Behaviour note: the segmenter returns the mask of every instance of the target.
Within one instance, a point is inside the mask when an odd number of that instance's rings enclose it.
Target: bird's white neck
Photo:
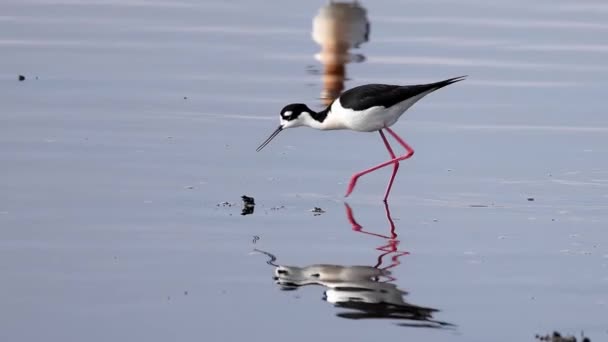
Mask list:
[[[342,121],[333,113],[328,108],[318,113],[303,113],[303,125],[316,129],[321,130],[330,130],[345,129],[346,127]]]
[[[316,129],[323,130],[325,125],[324,124],[325,120],[321,121],[318,120],[319,116],[318,117],[318,113],[309,113],[305,112],[301,114],[302,125]]]

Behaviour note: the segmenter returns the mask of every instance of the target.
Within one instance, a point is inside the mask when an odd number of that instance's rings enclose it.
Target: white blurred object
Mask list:
[[[322,46],[331,46],[351,48],[357,48],[363,43],[368,41],[370,28],[366,10],[356,2],[331,2],[320,9],[317,15],[313,20],[313,29],[312,36],[314,41]]]
[[[361,62],[366,59],[362,54],[350,54],[348,49],[358,47],[369,40],[370,24],[367,18],[367,11],[356,2],[331,2],[323,6],[313,20],[312,39],[321,46],[321,51],[315,55],[315,59],[324,64],[323,77],[324,88],[321,97],[327,106],[343,91],[345,76],[345,64],[352,62]]]

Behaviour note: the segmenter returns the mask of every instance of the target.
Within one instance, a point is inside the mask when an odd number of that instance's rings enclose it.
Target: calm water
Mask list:
[[[608,340],[608,117],[604,114],[608,69],[608,5],[601,2],[436,0],[423,3],[378,1],[361,2],[370,30],[365,40],[366,21],[356,16],[352,50],[332,44],[332,36],[313,35],[313,18],[322,18],[323,1],[151,1],[5,0],[0,3],[0,265],[0,339],[4,341],[213,340],[277,340],[306,341],[338,337],[351,340],[406,339],[421,341],[534,341],[534,335],[555,330],[578,335],[582,331],[594,341]],[[363,177],[346,206],[342,197],[351,174],[388,158],[377,134],[296,130],[284,132],[259,154],[254,149],[276,127],[280,108],[288,102],[304,102],[319,110],[327,94],[368,82],[403,83],[429,82],[469,74],[467,81],[443,89],[418,102],[394,128],[416,149],[416,156],[402,164],[388,208],[381,201],[389,170]],[[242,194],[256,197],[253,215],[240,215]],[[315,217],[313,207],[326,211]]]

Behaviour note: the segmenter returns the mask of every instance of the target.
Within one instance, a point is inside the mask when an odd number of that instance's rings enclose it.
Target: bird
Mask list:
[[[323,110],[316,112],[303,103],[293,103],[286,106],[280,111],[280,125],[255,151],[260,151],[281,132],[286,129],[304,126],[320,130],[350,130],[358,132],[378,132],[390,156],[389,160],[367,169],[353,174],[348,185],[345,197],[349,196],[353,191],[359,178],[363,176],[386,166],[393,165],[393,171],[386,189],[383,201],[387,201],[396,175],[399,168],[399,163],[413,156],[415,150],[390,128],[395,124],[404,113],[418,101],[427,95],[446,86],[465,80],[467,75],[432,83],[409,85],[375,84],[368,84],[355,87],[345,91]],[[388,132],[405,150],[405,154],[397,156],[389,143],[384,131]]]

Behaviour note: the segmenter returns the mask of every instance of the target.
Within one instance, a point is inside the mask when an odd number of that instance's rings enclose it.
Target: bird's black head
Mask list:
[[[312,113],[312,110],[308,108],[305,104],[298,103],[294,103],[286,106],[282,109],[280,114],[282,120],[289,121],[295,120],[303,113]]]
[[[265,146],[277,135],[284,129],[302,126],[310,126],[310,122],[313,120],[313,116],[316,113],[310,109],[304,104],[298,103],[286,105],[281,111],[280,114],[280,124],[278,128],[258,147],[257,151],[259,151]]]

